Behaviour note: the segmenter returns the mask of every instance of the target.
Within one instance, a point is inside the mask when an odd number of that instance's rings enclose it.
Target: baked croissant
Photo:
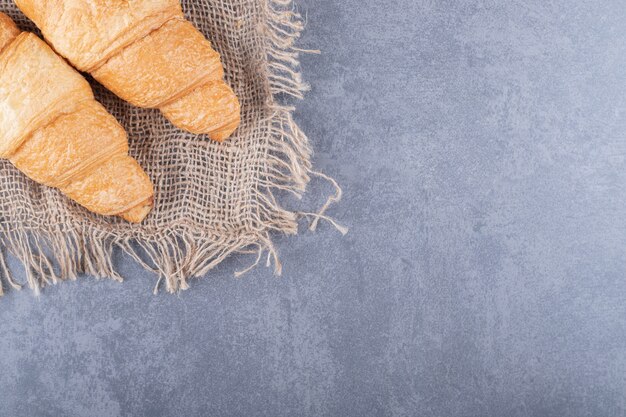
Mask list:
[[[121,98],[139,107],[159,109],[176,126],[197,134],[207,134],[214,140],[221,141],[230,136],[240,123],[240,106],[234,92],[223,80],[224,73],[219,54],[213,50],[209,41],[184,17],[179,0],[15,0],[18,6],[41,30],[46,40],[79,70],[91,73],[93,77]]]
[[[150,180],[136,161],[128,155],[128,140],[125,131],[114,118],[95,100],[90,86],[86,80],[34,34],[20,31],[9,17],[0,13],[0,157],[8,159],[21,171],[35,181],[59,189],[67,196],[93,212],[104,215],[117,215],[131,222],[141,222],[153,207],[153,188]]]

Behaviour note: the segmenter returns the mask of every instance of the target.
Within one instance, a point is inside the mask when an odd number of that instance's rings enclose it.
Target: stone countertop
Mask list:
[[[351,229],[344,238],[327,224],[294,238],[276,237],[284,271],[281,279],[262,266],[239,280],[232,273],[252,263],[253,257],[235,256],[179,296],[152,295],[154,278],[120,256],[125,284],[90,278],[48,288],[40,299],[28,291],[11,291],[0,302],[0,416],[436,416],[569,416],[624,416],[626,412],[626,11],[622,0],[433,1],[429,0],[299,0],[309,24],[299,46],[323,51],[321,55],[302,56],[303,72],[312,89],[295,116],[314,146],[316,167],[339,181],[346,197],[328,213]],[[323,181],[312,182],[309,203],[332,191]]]

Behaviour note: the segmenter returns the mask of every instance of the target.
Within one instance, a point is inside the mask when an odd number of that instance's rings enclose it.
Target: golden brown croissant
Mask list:
[[[85,79],[34,34],[19,31],[10,18],[0,12],[0,157],[8,159],[20,170],[35,181],[59,189],[69,197],[93,212],[105,215],[118,215],[131,222],[141,222],[153,207],[153,188],[149,178],[135,160],[128,156],[128,141],[124,129],[94,98],[91,88]]]
[[[213,50],[209,41],[189,22],[185,20],[179,0],[15,0],[18,7],[38,26],[49,43],[80,70],[91,73],[96,79],[120,97],[138,107],[159,108],[174,125],[194,133],[205,133],[215,140],[221,141],[230,136],[238,126],[240,119],[239,102],[230,87],[223,80],[224,73],[219,54]]]

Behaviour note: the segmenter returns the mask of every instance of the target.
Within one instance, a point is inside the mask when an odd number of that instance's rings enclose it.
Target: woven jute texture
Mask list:
[[[0,258],[0,273],[4,289],[26,285],[37,291],[44,285],[78,277],[79,273],[122,280],[112,259],[114,248],[120,248],[147,269],[155,272],[155,291],[162,287],[171,292],[186,289],[191,278],[203,276],[232,253],[256,253],[257,265],[265,253],[280,274],[280,263],[271,241],[272,233],[296,234],[300,215],[310,217],[313,229],[330,203],[340,198],[340,189],[315,215],[284,210],[273,194],[279,189],[301,195],[314,172],[311,167],[309,142],[292,120],[292,109],[278,103],[277,96],[287,95],[301,98],[305,88],[298,71],[298,49],[293,45],[304,25],[290,0],[186,0],[181,3],[187,16],[205,35],[222,56],[227,81],[238,95],[242,108],[241,125],[234,137],[222,144],[211,142],[205,137],[186,133],[174,127],[156,110],[139,109],[124,102],[91,80],[96,96],[127,130],[132,154],[151,177],[155,186],[155,209],[141,225],[132,225],[121,220],[94,215],[63,196],[56,190],[35,184],[6,161],[0,161],[0,236],[3,252]],[[0,0],[0,10],[10,15],[22,29],[37,32],[36,28],[20,13],[11,0]],[[26,271],[27,283],[16,282],[6,264],[7,250],[22,262]]]

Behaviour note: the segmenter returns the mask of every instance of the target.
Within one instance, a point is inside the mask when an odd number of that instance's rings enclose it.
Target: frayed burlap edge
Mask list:
[[[119,248],[148,270],[154,272],[158,277],[154,290],[155,294],[164,283],[166,291],[172,293],[189,288],[188,279],[203,276],[233,253],[256,253],[256,261],[245,270],[236,272],[234,276],[241,276],[259,264],[266,253],[268,268],[273,262],[275,274],[281,275],[281,264],[272,241],[272,233],[296,234],[298,230],[298,218],[310,218],[310,230],[315,230],[319,219],[328,221],[344,234],[348,231],[325,215],[326,208],[341,199],[341,189],[334,180],[312,169],[311,160],[312,151],[306,137],[294,122],[292,116],[293,108],[276,103],[276,95],[287,95],[300,99],[308,88],[300,77],[298,55],[302,52],[317,52],[298,49],[293,45],[305,26],[302,18],[293,8],[292,0],[268,0],[266,4],[267,22],[263,29],[266,36],[267,58],[264,69],[271,98],[272,115],[268,122],[271,128],[270,150],[260,186],[254,191],[259,203],[256,221],[263,226],[259,229],[225,236],[199,231],[182,223],[138,243],[132,236],[121,237],[95,228],[85,222],[67,230],[17,230],[6,222],[0,223],[0,238],[3,248],[0,258],[0,296],[7,287],[18,290],[27,284],[37,295],[44,286],[67,280],[75,280],[81,274],[102,278],[111,278],[119,281],[123,280],[113,262],[114,249]],[[282,208],[272,192],[277,190],[287,191],[301,198],[312,176],[318,176],[330,182],[337,190],[317,213],[293,212]],[[17,283],[6,263],[7,251],[16,257],[25,267],[26,283]]]

